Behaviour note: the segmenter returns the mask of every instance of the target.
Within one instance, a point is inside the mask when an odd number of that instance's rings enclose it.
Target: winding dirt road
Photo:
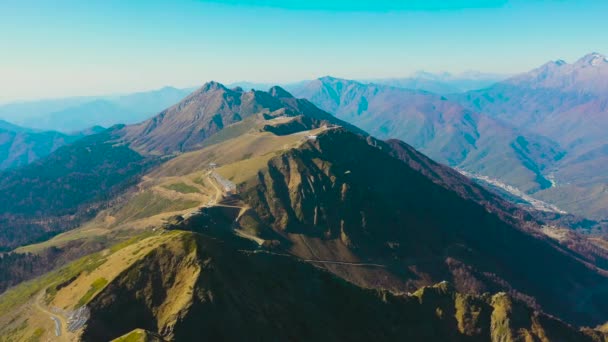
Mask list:
[[[56,313],[51,312],[42,302],[45,292],[41,291],[39,295],[35,298],[34,306],[37,310],[49,316],[54,321],[55,325],[55,334],[58,338],[62,336],[62,327],[67,327],[67,322],[65,318],[61,315]],[[61,340],[67,340],[66,338]]]

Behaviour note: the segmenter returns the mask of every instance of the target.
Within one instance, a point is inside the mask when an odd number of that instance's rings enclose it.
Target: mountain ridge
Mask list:
[[[604,96],[608,90],[608,63],[603,55],[591,53],[571,64],[563,62],[551,62],[531,71],[513,77],[484,90],[474,91],[452,97],[471,110],[479,110],[499,120],[506,121],[517,127],[523,127],[527,130],[546,137],[558,143],[566,153],[565,157],[547,171],[552,174],[557,186],[536,192],[534,196],[574,213],[596,219],[603,219],[607,217],[606,205],[608,197],[603,190],[608,181],[605,176],[608,172],[606,167],[608,158],[604,146],[608,145],[604,129],[608,126],[608,100]]]
[[[124,139],[137,148],[147,153],[156,153],[167,154],[175,152],[183,152],[197,147],[208,137],[221,130],[226,126],[243,121],[254,115],[263,115],[267,118],[283,116],[293,116],[304,113],[312,119],[333,123],[347,124],[324,112],[305,100],[297,99],[283,89],[277,86],[272,87],[268,92],[254,90],[250,91],[244,91],[238,88],[230,89],[217,82],[208,82],[179,103],[160,113],[156,116],[139,124],[126,127],[124,131]],[[351,126],[354,131],[358,129]]]
[[[295,92],[296,96],[307,98],[320,107],[334,114],[339,118],[363,128],[373,135],[384,139],[395,138],[403,140],[440,162],[476,173],[487,174],[527,191],[543,189],[550,186],[550,182],[546,179],[545,170],[563,157],[563,151],[558,144],[542,136],[521,131],[503,122],[463,106],[442,96],[422,91],[407,90],[379,85],[366,85],[358,82],[327,77],[312,82]],[[506,158],[511,168],[501,167]]]

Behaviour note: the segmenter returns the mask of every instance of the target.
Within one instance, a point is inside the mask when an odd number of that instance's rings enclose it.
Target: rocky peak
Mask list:
[[[273,87],[269,89],[269,94],[274,97],[277,98],[293,98],[293,95],[288,92],[284,89],[279,86],[273,86]]]
[[[605,64],[608,64],[608,59],[603,55],[599,53],[595,52],[588,54],[583,57],[576,62],[576,65],[581,66],[597,66]]]
[[[214,81],[209,81],[211,82],[208,82],[201,87],[198,92],[208,92],[220,90],[227,90],[227,88],[225,86],[218,82]]]

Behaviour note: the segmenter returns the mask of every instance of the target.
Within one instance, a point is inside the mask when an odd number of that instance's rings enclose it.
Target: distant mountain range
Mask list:
[[[87,130],[69,134],[62,133],[55,131],[39,131],[14,125],[0,119],[0,170],[5,169],[14,168],[26,165],[36,160],[49,154],[64,145],[69,144],[85,136],[102,131],[104,128],[97,126],[91,128]]]
[[[12,103],[0,105],[0,118],[25,127],[41,130],[53,130],[67,133],[85,129],[95,126],[109,127],[116,124],[126,124],[139,122],[176,103],[189,94],[193,89],[179,89],[171,87],[166,87],[157,90],[117,96],[83,97]]]
[[[486,83],[484,89],[440,96],[426,91],[401,88],[405,87],[420,88],[415,83],[383,82],[367,83],[327,77],[294,86],[291,90],[298,97],[304,97],[341,119],[354,124],[378,137],[402,139],[435,159],[499,186],[512,194],[521,191],[568,212],[596,219],[608,218],[608,137],[605,133],[608,122],[608,59],[601,54],[592,53],[571,64],[561,61],[551,62],[529,72],[512,77],[494,84]],[[443,78],[422,75],[422,79],[435,80]],[[438,93],[452,93],[447,89]]]
[[[430,73],[421,71],[416,73],[409,77],[399,78],[388,78],[380,79],[358,80],[363,83],[373,83],[408,89],[422,90],[439,94],[447,94],[458,93],[485,88],[494,84],[507,78],[509,76],[497,74],[491,74],[471,71],[459,74],[443,73]]]
[[[458,93],[485,88],[507,78],[507,75],[484,73],[475,71],[471,71],[458,74],[452,74],[447,72],[437,73],[418,71],[410,76],[398,78],[387,78],[357,79],[356,81],[366,84],[372,83],[413,90],[421,90],[439,94],[447,94]],[[265,90],[277,84],[275,83],[270,83],[248,82],[247,81],[231,83],[229,87],[241,87],[245,89],[250,89]],[[294,82],[280,83],[278,84],[289,91],[295,91],[310,82],[310,80]]]
[[[512,77],[489,88],[449,97],[471,110],[480,111],[493,118],[506,122],[515,127],[544,136],[558,143],[566,153],[560,161],[545,170],[545,174],[550,175],[556,185],[533,194],[537,197],[553,203],[569,211],[580,213],[589,217],[604,218],[608,217],[608,136],[606,132],[608,125],[608,59],[601,54],[591,53],[571,64],[561,61],[550,62],[527,73]]]
[[[438,161],[473,172],[483,174],[500,179],[505,183],[512,184],[526,191],[537,191],[551,186],[550,181],[546,179],[543,173],[545,169],[563,157],[564,153],[558,144],[551,140],[536,134],[527,133],[508,124],[476,111],[465,108],[460,104],[443,96],[421,91],[404,89],[374,84],[365,84],[354,81],[325,77],[294,90],[295,96],[307,98],[321,108],[336,115],[340,119],[350,122],[376,136],[387,139],[392,138],[402,139]]]

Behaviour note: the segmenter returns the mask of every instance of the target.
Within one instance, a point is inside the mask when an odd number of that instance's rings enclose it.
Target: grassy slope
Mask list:
[[[114,338],[138,328],[161,332],[167,339],[184,340],[243,340],[255,336],[263,340],[399,340],[403,339],[433,341],[486,341],[492,336],[495,340],[508,341],[530,340],[549,341],[561,338],[571,341],[591,341],[589,337],[558,321],[534,311],[503,293],[494,295],[474,296],[459,294],[446,283],[421,289],[412,295],[394,295],[384,291],[364,290],[313,266],[288,257],[264,253],[247,253],[241,250],[237,251],[234,239],[217,240],[202,235],[190,233],[181,235],[161,245],[127,269],[90,303],[92,318],[83,334],[84,339],[101,340]],[[142,336],[142,330],[137,330],[132,338]]]
[[[21,284],[9,290],[0,296],[0,336],[7,341],[13,339],[17,340],[24,339],[35,333],[37,329],[43,328],[45,332],[41,337],[54,337],[54,328],[53,323],[49,318],[48,314],[39,312],[35,308],[34,302],[39,300],[43,306],[60,308],[64,310],[71,310],[87,304],[109,283],[125,269],[144,257],[156,247],[179,236],[180,232],[168,232],[162,234],[145,233],[113,246],[103,251],[82,258],[43,276]],[[37,299],[41,291],[43,296]]]

